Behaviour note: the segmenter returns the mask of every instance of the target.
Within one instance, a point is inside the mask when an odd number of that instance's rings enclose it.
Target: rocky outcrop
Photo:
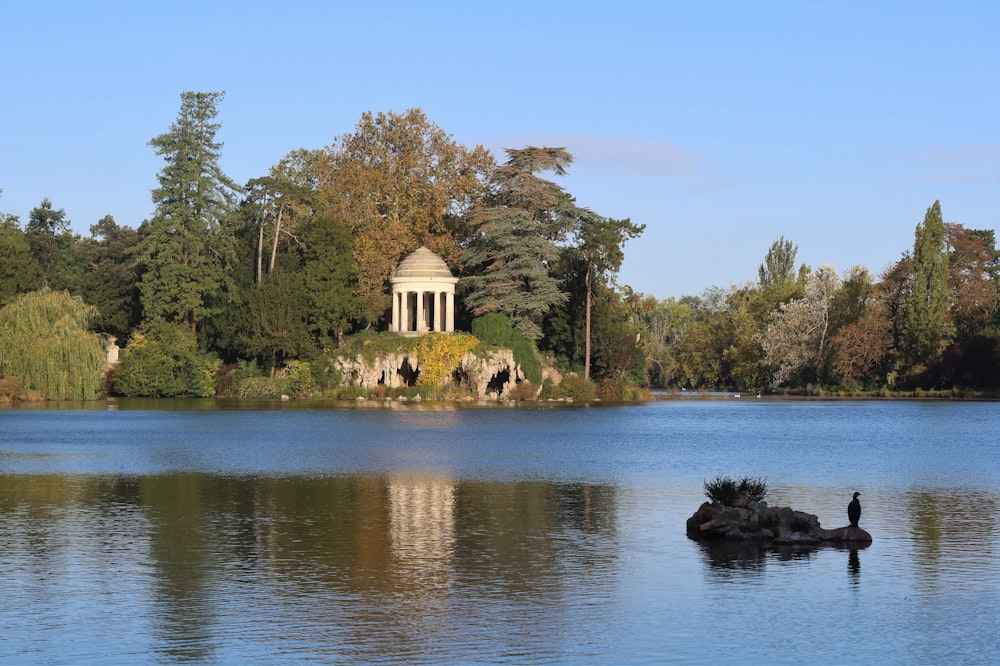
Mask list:
[[[465,354],[455,372],[444,381],[455,382],[466,388],[479,400],[491,399],[507,399],[512,387],[526,378],[522,369],[514,359],[513,351],[508,349],[488,351],[483,355],[477,355],[470,352]],[[413,385],[421,370],[418,356],[413,352],[399,354],[388,353],[369,360],[360,355],[352,359],[337,357],[331,367],[341,373],[344,384],[358,386],[370,390],[382,385],[391,388],[399,388]]]
[[[491,392],[499,399],[504,399],[508,397],[511,387],[525,379],[523,371],[514,359],[514,351],[507,349],[488,351],[485,356],[478,356],[470,352],[462,357],[459,373],[461,380],[461,384],[467,386],[479,400],[485,400]]]
[[[686,521],[687,535],[694,540],[722,539],[733,541],[752,541],[767,545],[819,545],[824,543],[839,544],[871,544],[872,536],[863,529],[849,526],[828,530],[821,527],[817,516],[785,507],[769,507],[765,501],[747,503],[745,507],[730,506],[706,502]]]
[[[411,385],[417,373],[418,360],[409,354],[401,354],[389,353],[372,359],[367,359],[361,355],[357,355],[353,360],[339,357],[334,360],[332,367],[341,373],[345,384],[354,385],[367,389],[373,389],[380,385],[384,385],[391,388],[398,388]]]

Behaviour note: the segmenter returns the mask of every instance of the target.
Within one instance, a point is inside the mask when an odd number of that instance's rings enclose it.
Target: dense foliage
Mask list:
[[[50,399],[93,399],[101,389],[102,377],[106,362],[105,345],[101,336],[89,330],[97,310],[66,291],[53,291],[45,289],[20,295],[0,309],[0,378],[15,378],[20,391],[35,390]]]
[[[500,313],[490,313],[472,320],[472,334],[484,344],[504,348],[512,349],[515,362],[519,364],[527,379],[535,385],[540,385],[542,380],[542,364],[537,350],[532,343],[511,326],[506,316]]]
[[[125,226],[106,216],[91,226],[88,239],[72,234],[66,212],[45,198],[26,220],[0,212],[0,300],[6,328],[0,343],[0,395],[39,391],[50,397],[90,397],[102,390],[104,335],[128,341],[109,386],[123,395],[304,395],[336,384],[329,359],[340,353],[372,354],[397,342],[373,333],[386,328],[389,277],[399,260],[423,244],[436,252],[459,278],[456,323],[487,345],[510,347],[531,382],[518,396],[541,386],[541,397],[631,399],[639,386],[725,388],[780,391],[893,393],[921,389],[996,389],[1000,384],[1000,262],[994,230],[975,230],[945,221],[939,201],[932,205],[915,231],[912,248],[877,276],[858,266],[841,273],[831,266],[796,266],[797,245],[781,236],[767,250],[752,282],[661,301],[615,283],[627,241],[640,236],[644,227],[588,211],[550,177],[564,176],[573,158],[567,148],[540,146],[507,149],[501,166],[482,146],[463,147],[416,108],[402,113],[364,113],[355,128],[323,148],[292,150],[266,173],[239,187],[221,172],[217,116],[222,93],[183,93],[176,122],[149,144],[164,161],[152,193],[153,214],[139,225]],[[471,343],[460,335],[445,344],[430,335],[417,353],[434,360],[421,383],[434,385]],[[22,324],[33,308],[57,301],[72,314],[47,324]],[[567,378],[561,387],[542,379],[542,357],[558,365]],[[56,325],[60,335],[42,335]]]

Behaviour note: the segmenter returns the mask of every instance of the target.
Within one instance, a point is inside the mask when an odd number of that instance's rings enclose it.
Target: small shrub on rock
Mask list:
[[[704,483],[704,490],[707,497],[712,501],[728,506],[735,506],[739,504],[762,501],[766,495],[767,489],[766,481],[757,477],[746,477],[736,480],[726,475],[718,475],[713,479]]]

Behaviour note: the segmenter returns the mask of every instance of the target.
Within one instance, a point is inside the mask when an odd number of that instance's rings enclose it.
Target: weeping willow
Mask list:
[[[102,336],[90,331],[89,327],[97,312],[95,308],[64,291],[57,292],[46,289],[21,295],[0,310],[0,377],[15,377],[20,379],[24,387],[39,391],[50,399],[93,399],[100,391],[106,362],[105,345]]]

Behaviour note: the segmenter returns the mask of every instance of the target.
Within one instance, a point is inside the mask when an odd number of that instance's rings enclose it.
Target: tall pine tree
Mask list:
[[[181,110],[169,131],[152,139],[150,144],[166,163],[158,175],[159,186],[152,191],[152,198],[156,208],[153,217],[143,224],[140,257],[146,267],[140,283],[145,320],[150,321],[182,322],[195,331],[198,322],[216,311],[221,296],[230,283],[228,270],[233,258],[233,237],[229,225],[238,188],[222,171],[218,163],[222,145],[214,139],[220,126],[215,120],[219,104],[225,93],[184,92],[181,96]]]

